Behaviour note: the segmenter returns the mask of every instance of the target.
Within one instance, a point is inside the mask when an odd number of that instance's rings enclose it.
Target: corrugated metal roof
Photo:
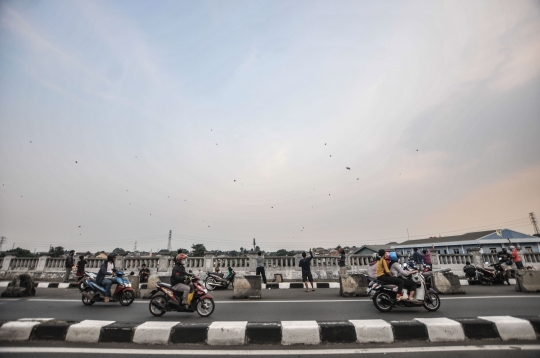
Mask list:
[[[496,232],[496,230],[489,230],[487,231],[475,232],[463,234],[461,235],[440,237],[423,239],[411,240],[406,241],[394,246],[408,245],[421,244],[432,244],[448,242],[463,241],[472,241]]]

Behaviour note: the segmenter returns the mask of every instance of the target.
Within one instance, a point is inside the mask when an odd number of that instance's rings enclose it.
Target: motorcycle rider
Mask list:
[[[188,311],[189,307],[187,303],[188,296],[193,287],[192,283],[186,284],[187,274],[184,264],[188,256],[182,252],[176,256],[175,262],[175,266],[173,267],[172,274],[170,279],[172,288],[175,291],[179,292],[183,292],[182,304],[184,308]],[[178,306],[180,305],[176,297],[170,300],[174,305]]]
[[[409,276],[417,271],[404,271],[401,266],[399,262],[398,256],[396,252],[390,252],[389,257],[391,262],[390,265],[390,269],[392,276],[403,280],[404,284],[404,288],[408,289],[409,295],[409,301],[417,301],[415,297],[416,282],[412,280],[405,277],[405,276]]]
[[[116,271],[115,266],[115,262],[118,255],[114,253],[108,254],[107,261],[104,261],[96,277],[96,283],[104,287],[106,294],[105,292],[104,302],[110,302],[110,291],[112,284],[112,278]]]
[[[504,271],[503,276],[505,279],[508,285],[510,285],[509,281],[510,275],[512,263],[511,256],[508,252],[505,246],[504,248],[503,246],[502,250],[497,253],[497,256],[502,268]]]
[[[371,260],[368,270],[368,276],[373,280],[377,279],[376,278],[376,268],[377,262],[380,258],[377,253],[373,253],[370,260]]]
[[[411,257],[415,264],[416,267],[416,265],[420,265],[423,263],[423,259],[422,255],[418,252],[418,248],[413,248],[413,252],[412,257]]]
[[[385,259],[386,251],[383,249],[379,250],[379,256],[382,258],[377,261],[376,268],[376,272],[377,280],[390,284],[398,286],[398,290],[396,298],[399,302],[402,298],[402,293],[404,285],[404,281],[402,279],[392,276]]]

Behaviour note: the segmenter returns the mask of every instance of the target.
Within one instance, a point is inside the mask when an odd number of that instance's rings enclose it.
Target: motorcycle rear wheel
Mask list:
[[[165,307],[167,302],[163,296],[157,296],[152,299],[149,304],[149,309],[152,315],[156,316],[157,317],[164,315],[166,312],[166,310],[159,307]]]
[[[423,307],[427,310],[430,311],[435,311],[439,309],[440,308],[440,304],[441,302],[439,296],[434,292],[428,292],[424,301]]]
[[[206,317],[210,316],[213,312],[215,308],[215,305],[213,299],[208,297],[198,301],[196,305],[196,310],[198,314],[202,317]]]
[[[373,302],[376,308],[380,311],[385,313],[391,311],[393,307],[391,302],[392,300],[388,294],[384,292],[379,292],[375,294],[373,298]]]
[[[210,283],[214,284],[217,282],[212,278],[210,277],[205,280],[205,286],[208,291],[213,291],[215,288],[215,286],[210,284]]]
[[[134,292],[132,291],[124,291],[120,294],[119,301],[122,306],[128,306],[132,304],[135,298]]]

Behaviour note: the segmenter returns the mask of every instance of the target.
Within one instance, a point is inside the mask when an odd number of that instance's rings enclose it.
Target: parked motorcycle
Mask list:
[[[216,272],[208,272],[206,278],[204,282],[206,288],[210,291],[221,288],[227,290],[230,284],[234,289],[234,279],[236,274],[234,270],[230,267],[228,267],[228,271],[225,275],[214,273]]]
[[[440,307],[441,302],[437,293],[427,285],[425,275],[417,271],[409,276],[413,281],[417,282],[416,293],[416,297],[417,301],[413,301],[403,300],[397,301],[397,294],[398,286],[386,283],[376,280],[370,282],[367,292],[371,297],[376,308],[382,312],[390,312],[393,308],[406,307],[423,307],[429,311],[437,311]],[[432,274],[429,271],[428,276]]]
[[[135,293],[128,279],[124,278],[124,272],[117,270],[112,278],[113,284],[117,285],[115,292],[110,298],[110,302],[118,302],[123,306],[128,306],[132,304],[135,298]],[[89,276],[85,278],[85,283],[87,287],[82,291],[82,301],[84,305],[92,305],[96,302],[103,302],[106,293],[105,288],[100,285],[98,285],[94,278]],[[134,276],[134,271],[130,273]]]
[[[505,281],[509,286],[510,284],[508,278],[506,278],[504,274],[505,272],[500,263],[496,263],[488,265],[491,267],[493,267],[493,269],[484,268],[479,266],[475,267],[479,275],[478,278],[479,282],[483,285],[490,285],[498,283],[504,284]]]
[[[81,292],[85,290],[88,287],[86,283],[86,280],[89,278],[93,280],[95,280],[97,276],[97,274],[96,273],[88,272],[85,271],[84,275],[81,279],[78,284],[78,288],[79,288]]]
[[[175,292],[170,284],[160,282],[156,284],[156,289],[150,293],[150,298],[149,309],[152,315],[157,316],[161,316],[170,311],[194,313],[195,311],[202,317],[208,317],[213,313],[215,306],[213,298],[204,287],[198,276],[190,276],[190,280],[194,287],[193,291],[189,294],[187,303],[189,307],[188,309],[184,308],[183,305],[176,305],[170,302],[171,299],[176,298],[179,303],[184,292]]]

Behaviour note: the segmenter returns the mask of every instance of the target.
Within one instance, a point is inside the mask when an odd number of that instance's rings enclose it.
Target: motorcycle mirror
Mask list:
[[[133,272],[130,272],[131,277],[132,276],[135,275],[135,272],[131,271]]]

